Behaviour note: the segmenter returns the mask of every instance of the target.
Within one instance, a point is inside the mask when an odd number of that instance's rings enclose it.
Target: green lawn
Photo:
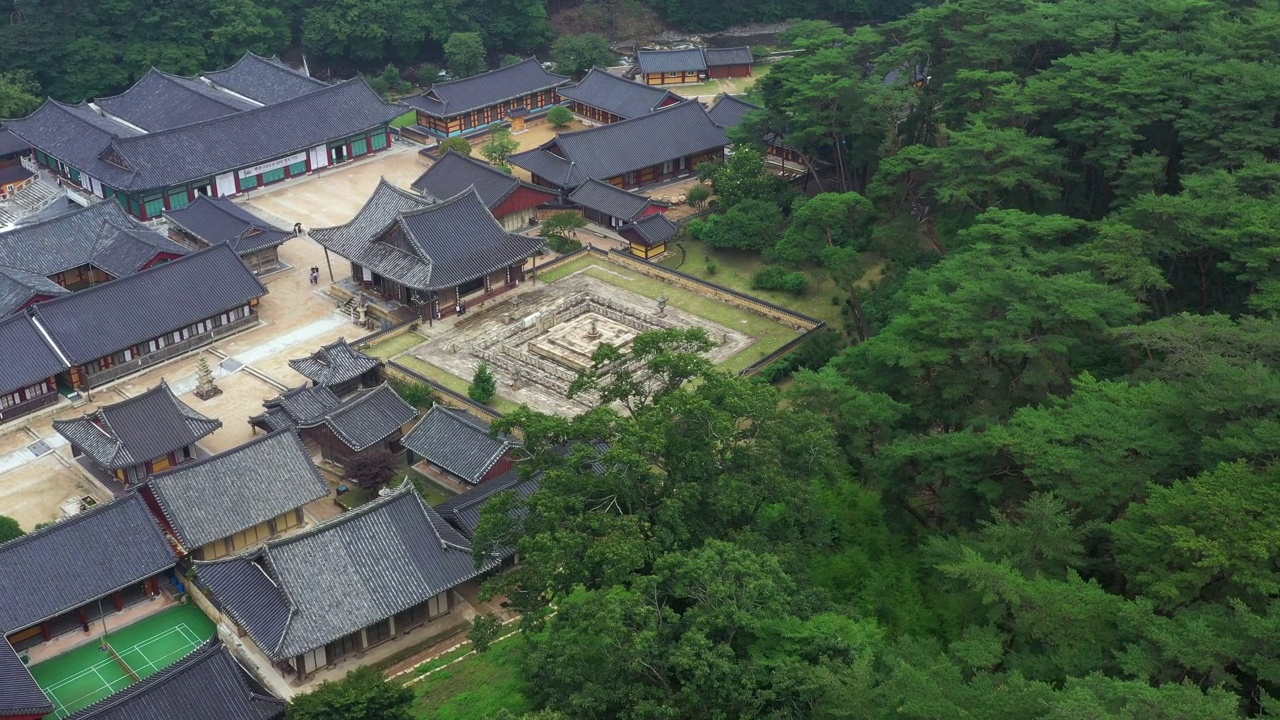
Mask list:
[[[396,359],[396,362],[434,380],[449,389],[465,395],[470,385],[470,380],[460,378],[436,366],[426,362],[414,356],[407,355]],[[504,414],[518,409],[519,405],[501,397],[496,397],[489,403],[490,407]]]
[[[386,360],[409,350],[426,341],[425,337],[415,332],[406,332],[375,343],[364,349],[366,354]]]
[[[446,669],[433,674],[412,687],[419,698],[412,711],[414,717],[423,720],[487,720],[503,708],[517,716],[532,709],[525,695],[527,685],[519,675],[520,653],[523,643],[519,635],[491,646],[487,653],[472,655]]]
[[[718,80],[710,80],[706,82],[696,84],[667,86],[669,89],[678,94],[687,97],[725,93],[739,95],[749,90],[752,86],[773,69],[773,64],[757,64],[752,67],[752,76],[744,78],[729,78]]]
[[[417,116],[416,111],[410,111],[394,119],[391,123],[392,127],[400,128],[412,125],[417,124]]]
[[[436,506],[448,500],[451,496],[445,492],[429,478],[411,467],[407,471],[408,476],[413,483],[420,496],[431,506]]]

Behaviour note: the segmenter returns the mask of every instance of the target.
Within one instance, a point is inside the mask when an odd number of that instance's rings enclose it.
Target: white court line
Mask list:
[[[109,658],[93,665],[83,670],[52,685],[48,686],[47,690],[51,691],[89,674],[90,672],[97,673],[97,668],[104,667],[108,664],[114,663],[114,659]],[[102,677],[100,673],[98,678]]]

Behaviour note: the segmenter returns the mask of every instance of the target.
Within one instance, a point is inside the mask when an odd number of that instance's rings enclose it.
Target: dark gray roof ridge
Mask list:
[[[518,63],[488,70],[476,74],[439,83],[433,83],[427,92],[431,93],[439,87],[448,87],[464,82],[500,73],[527,63],[535,63],[540,67],[542,67],[535,54]],[[559,78],[562,82],[571,79],[567,76],[546,72],[548,76]],[[449,101],[440,97],[439,101],[443,109],[447,110]],[[525,94],[523,92],[517,95],[500,99],[496,102],[501,102]]]

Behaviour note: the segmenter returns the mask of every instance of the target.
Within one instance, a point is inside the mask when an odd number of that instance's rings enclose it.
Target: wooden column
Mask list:
[[[40,626],[41,633],[45,641],[48,641],[52,639],[52,631],[50,627],[48,622],[43,622]]]
[[[124,607],[123,602],[123,598],[120,592],[116,592],[112,593],[112,600],[114,605],[117,612],[122,611]]]

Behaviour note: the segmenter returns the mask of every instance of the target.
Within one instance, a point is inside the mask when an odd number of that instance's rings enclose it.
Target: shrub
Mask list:
[[[798,296],[804,293],[808,286],[808,280],[806,274],[796,271],[791,273],[781,266],[771,265],[760,269],[752,278],[752,285],[753,289],[776,290],[788,292]]]
[[[754,62],[758,63],[769,57],[773,52],[766,46],[760,45],[751,46],[750,49]]]
[[[567,108],[563,106],[555,106],[547,114],[548,121],[556,128],[562,128],[568,126],[574,119],[571,111]]]
[[[691,188],[688,192],[686,198],[689,205],[695,208],[703,208],[711,195],[711,192],[709,188],[703,185],[698,185]]]
[[[706,270],[709,275],[714,275],[718,268],[718,264],[713,261],[708,261],[706,264]]]
[[[497,615],[491,613],[476,616],[468,636],[476,653],[483,653],[487,651],[492,643],[499,637],[502,629],[502,624],[500,619]]]
[[[497,381],[487,364],[481,364],[477,369],[473,377],[472,382],[468,390],[468,396],[479,403],[486,404],[495,396],[497,388]]]
[[[408,382],[392,379],[390,383],[395,392],[405,401],[424,412],[431,408],[434,403],[434,393],[431,387],[425,383],[415,382]]]
[[[385,450],[373,450],[349,458],[344,465],[346,478],[361,488],[368,489],[375,489],[392,480],[398,469],[398,463],[395,456]]]
[[[441,153],[448,151],[456,152],[460,154],[469,156],[472,152],[472,147],[470,143],[467,139],[460,136],[454,136],[446,139],[440,142],[438,146]]]
[[[575,251],[583,247],[581,241],[571,238],[555,235],[550,235],[547,239],[550,247],[556,252],[562,254],[567,254]]]
[[[21,529],[17,521],[9,517],[0,515],[0,543],[21,537],[25,534]]]

